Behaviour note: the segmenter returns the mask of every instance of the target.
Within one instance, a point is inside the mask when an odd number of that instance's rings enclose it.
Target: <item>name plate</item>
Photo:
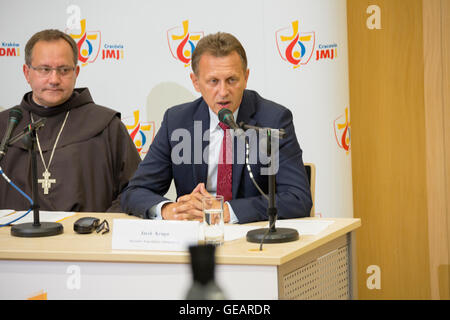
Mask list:
[[[112,249],[127,250],[150,250],[173,251],[187,251],[189,246],[198,244],[200,224],[198,221],[171,221],[149,220],[113,219],[112,245]]]

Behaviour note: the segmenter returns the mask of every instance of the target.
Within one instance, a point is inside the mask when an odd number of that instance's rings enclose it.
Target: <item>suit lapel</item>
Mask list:
[[[196,112],[193,116],[193,122],[192,126],[189,130],[191,134],[191,160],[193,164],[193,175],[195,187],[199,182],[204,182],[206,186],[207,178],[208,167],[203,158],[203,152],[209,144],[209,136],[205,142],[203,138],[205,133],[209,129],[210,121],[208,107],[203,99],[199,107]]]
[[[256,125],[256,120],[252,118],[256,111],[254,102],[252,98],[248,92],[244,91],[243,99],[240,106],[238,116],[236,121],[238,125],[242,122],[249,125]],[[237,142],[238,137],[234,136],[234,162],[232,176],[232,190],[233,200],[237,197],[239,187],[243,173],[243,169],[245,165],[242,161],[242,158],[239,162],[238,152],[239,153],[245,152],[245,150],[238,150],[237,147],[243,144]]]

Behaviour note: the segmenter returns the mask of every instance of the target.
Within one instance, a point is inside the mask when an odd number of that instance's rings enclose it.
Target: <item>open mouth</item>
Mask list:
[[[231,102],[229,101],[226,101],[222,102],[218,102],[217,104],[222,108],[229,108],[231,104]]]

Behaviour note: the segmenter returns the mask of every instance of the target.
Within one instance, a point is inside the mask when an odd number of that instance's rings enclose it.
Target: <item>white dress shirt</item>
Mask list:
[[[210,118],[210,138],[209,145],[208,166],[208,170],[206,188],[208,192],[212,195],[216,195],[217,187],[217,179],[219,156],[221,152],[222,141],[223,139],[224,133],[223,129],[219,125],[218,116],[208,107]],[[162,201],[150,209],[150,216],[155,216],[155,219],[162,219],[161,213],[161,209],[164,204],[172,201]],[[227,202],[230,214],[230,223],[238,223],[238,219],[233,210],[229,202]],[[237,119],[239,108],[233,113],[234,118]],[[230,129],[231,137],[235,136],[234,135],[234,130]]]

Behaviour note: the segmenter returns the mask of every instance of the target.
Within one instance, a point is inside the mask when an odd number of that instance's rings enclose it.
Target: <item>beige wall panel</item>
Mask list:
[[[382,0],[376,1],[348,0],[350,107],[352,123],[352,155],[354,198],[354,216],[362,219],[362,227],[357,233],[358,291],[360,299],[425,299],[430,298],[426,177],[424,96],[423,79],[422,5],[420,0]],[[367,6],[377,4],[381,10],[381,30],[369,30],[365,25],[370,15],[366,13]],[[381,269],[381,289],[368,289],[366,282],[369,276],[366,271],[370,265],[378,265]]]
[[[447,265],[440,266],[440,270],[442,270],[440,280],[441,297],[445,297],[446,299],[450,299],[450,230],[450,0],[441,0],[442,41],[443,81],[443,89],[444,123],[445,136],[444,140],[445,152],[446,182],[446,207],[447,229],[447,260]]]
[[[442,16],[441,7],[443,0],[424,0],[423,6],[424,54],[424,86],[425,102],[427,173],[429,238],[430,250],[430,265],[431,299],[449,299],[448,275],[445,271],[448,264],[448,244],[447,237],[448,229],[447,222],[446,183],[445,134],[444,79],[442,71],[444,59],[443,52],[444,29],[442,27]]]

